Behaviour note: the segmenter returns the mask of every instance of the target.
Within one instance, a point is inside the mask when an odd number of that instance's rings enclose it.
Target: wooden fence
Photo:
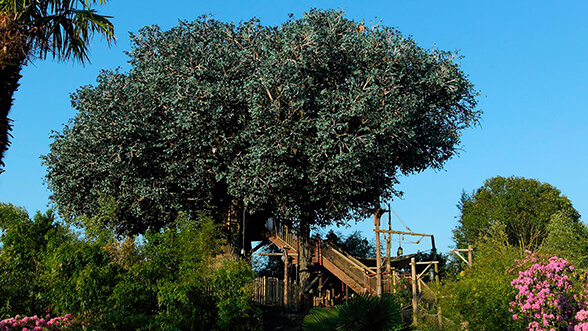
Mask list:
[[[267,305],[284,306],[285,302],[284,297],[284,281],[274,277],[260,277],[255,279],[254,284],[254,301],[260,304]],[[302,307],[302,289],[297,285],[292,283],[288,283],[288,296],[287,301],[288,305],[288,309],[297,310]]]

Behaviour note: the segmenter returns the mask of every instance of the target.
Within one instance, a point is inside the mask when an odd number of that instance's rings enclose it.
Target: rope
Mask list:
[[[407,225],[394,210],[391,206],[390,209],[392,212],[397,218],[405,227],[408,231],[413,232]]]

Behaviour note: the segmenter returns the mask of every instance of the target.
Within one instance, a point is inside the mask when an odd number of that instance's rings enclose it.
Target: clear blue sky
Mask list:
[[[214,14],[216,19],[236,22],[258,16],[264,25],[276,25],[287,20],[289,12],[297,18],[311,7],[343,9],[349,18],[369,22],[374,19],[413,37],[424,48],[435,47],[446,50],[460,50],[462,67],[481,93],[479,106],[484,112],[480,126],[464,132],[460,156],[449,161],[443,171],[429,171],[403,178],[399,187],[405,193],[404,198],[393,201],[393,207],[413,231],[435,234],[439,250],[447,251],[452,244],[451,231],[457,225],[458,203],[462,190],[471,191],[481,186],[484,180],[497,175],[533,178],[554,185],[567,195],[584,218],[588,217],[588,176],[588,81],[588,4],[582,1],[419,1],[413,0],[361,1],[191,1],[111,0],[107,5],[97,8],[101,13],[113,16],[118,43],[109,50],[98,37],[91,43],[91,64],[84,66],[48,61],[35,61],[23,70],[23,76],[10,117],[14,119],[13,144],[5,156],[6,172],[0,176],[0,201],[25,207],[30,213],[47,209],[49,193],[44,184],[45,169],[40,165],[39,155],[48,153],[51,131],[61,129],[75,113],[70,106],[69,94],[81,86],[94,83],[99,70],[120,67],[129,69],[125,52],[129,47],[128,34],[146,25],[156,24],[166,30],[177,24],[178,19],[192,20],[202,14]],[[366,220],[343,232],[359,229],[367,236],[373,237],[373,221]],[[428,242],[419,246],[404,244],[406,252],[429,249]],[[393,218],[395,228],[399,228],[398,222]]]

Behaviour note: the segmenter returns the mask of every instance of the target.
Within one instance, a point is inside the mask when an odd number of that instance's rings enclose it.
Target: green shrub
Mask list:
[[[260,312],[251,302],[254,273],[247,262],[217,259],[221,247],[226,244],[219,230],[209,218],[202,217],[195,222],[180,216],[174,225],[162,231],[150,232],[140,239],[116,238],[110,230],[95,226],[96,218],[83,220],[90,230],[79,235],[54,221],[52,212],[30,219],[25,211],[11,205],[0,204],[0,231],[2,243],[0,247],[0,319],[18,315],[45,316],[47,310],[59,315],[71,314],[76,322],[89,323],[92,330],[134,329],[139,330],[196,330],[201,329],[224,330],[255,330],[261,328]]]
[[[251,299],[253,295],[253,282],[255,275],[250,265],[242,261],[226,260],[220,268],[216,270],[213,276],[213,287],[218,313],[217,327],[221,330],[253,330],[260,329],[262,321],[261,313],[257,307],[253,306]]]
[[[18,314],[31,316],[36,315],[45,315],[45,308],[50,304],[42,298],[46,286],[41,277],[45,270],[45,258],[48,250],[58,246],[67,239],[66,230],[54,220],[54,216],[51,210],[44,214],[38,212],[31,220],[25,210],[9,204],[0,204],[0,319],[8,318]]]
[[[443,328],[449,330],[462,330],[466,324],[470,330],[521,330],[525,327],[518,321],[513,320],[509,310],[510,302],[514,300],[515,292],[510,284],[514,277],[514,260],[522,257],[524,253],[518,248],[509,245],[502,225],[497,225],[485,240],[475,248],[473,265],[467,268],[454,279],[445,280],[440,287],[432,287],[437,292],[438,304],[441,308],[443,319]],[[419,327],[432,330],[437,329],[437,319],[423,320]]]
[[[355,296],[347,301],[342,305],[327,309],[314,309],[304,320],[304,329],[309,331],[324,330],[364,330],[368,331],[383,330],[399,330],[402,326],[400,311],[400,306],[396,297],[389,295],[383,295],[382,297],[372,296],[366,293]]]

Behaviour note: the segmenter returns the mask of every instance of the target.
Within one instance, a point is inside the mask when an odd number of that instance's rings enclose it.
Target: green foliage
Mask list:
[[[400,305],[394,296],[390,295],[385,295],[381,297],[372,296],[368,294],[359,294],[348,300],[342,305],[327,309],[313,309],[309,315],[304,318],[304,330],[339,330],[343,331],[350,330],[396,330],[402,327],[400,315]]]
[[[444,321],[444,328],[451,330],[462,330],[462,325],[467,324],[471,330],[522,330],[525,326],[520,322],[512,319],[512,314],[509,310],[510,302],[514,300],[515,292],[510,284],[515,274],[509,271],[514,267],[514,259],[522,256],[520,249],[494,242],[481,244],[477,247],[473,267],[468,267],[455,279],[445,281],[437,293]],[[436,325],[436,319],[430,319],[429,324]]]
[[[452,278],[446,278],[440,286],[432,286],[437,298],[437,305],[441,307],[444,330],[462,330],[466,324],[472,330],[523,330],[525,325],[518,321],[512,319],[512,314],[509,310],[510,304],[514,299],[515,291],[510,283],[516,276],[516,265],[515,260],[525,256],[525,252],[518,247],[510,245],[505,225],[494,221],[474,249],[473,266],[464,266],[464,270]],[[419,327],[434,330],[438,327],[437,317],[429,319],[424,319]],[[430,312],[435,314],[436,310]]]
[[[459,227],[454,232],[458,245],[476,242],[472,267],[461,265],[465,269],[455,277],[448,279],[436,290],[444,321],[444,328],[450,330],[462,330],[465,324],[471,330],[518,330],[525,329],[526,323],[520,319],[513,320],[510,303],[515,301],[516,289],[510,284],[521,267],[517,261],[526,259],[525,248],[530,248],[546,254],[569,258],[578,263],[586,263],[585,251],[588,246],[586,226],[579,221],[579,215],[567,198],[560,195],[560,191],[550,185],[527,179],[514,177],[507,178],[496,177],[486,181],[485,185],[471,196],[463,195],[461,203],[462,215]],[[436,318],[422,322],[422,328],[434,330],[437,326]]]
[[[44,270],[44,258],[48,250],[60,245],[62,241],[66,240],[66,232],[54,220],[53,212],[51,210],[44,214],[37,213],[31,220],[25,210],[9,204],[0,204],[0,319],[8,318],[17,314],[30,315],[41,314],[47,306],[48,302],[38,295],[42,292],[44,285],[40,277]]]
[[[46,58],[47,53],[60,60],[73,59],[83,62],[88,59],[88,46],[94,33],[102,35],[108,43],[115,42],[113,24],[109,20],[110,16],[99,15],[91,6],[99,2],[95,0],[55,1],[44,0],[40,1],[21,0],[17,1],[0,1],[0,14],[3,18],[1,30],[8,35],[0,39],[0,44],[4,49],[0,54],[0,59],[4,66],[6,58],[19,58],[24,55],[30,60],[36,57]],[[99,0],[100,4],[105,4],[106,0]],[[13,54],[5,55],[7,51],[15,52]]]
[[[437,50],[426,50],[392,28],[382,27],[356,32],[360,24],[333,10],[311,10],[300,19],[288,21],[278,27],[266,27],[253,20],[236,25],[202,17],[193,22],[183,22],[168,31],[148,26],[132,37],[131,69],[127,74],[109,70],[98,76],[98,85],[80,88],[71,98],[78,114],[61,132],[55,134],[50,153],[43,158],[48,170],[47,180],[60,214],[70,221],[83,214],[95,215],[102,195],[115,197],[118,203],[115,218],[108,225],[121,235],[166,227],[182,211],[194,219],[199,210],[208,209],[215,218],[234,201],[246,206],[249,213],[261,212],[270,213],[276,218],[323,225],[360,218],[378,197],[388,198],[397,193],[394,189],[400,175],[443,166],[456,152],[461,131],[475,124],[479,117],[472,85],[455,61],[456,54]]]
[[[341,306],[339,314],[339,329],[346,330],[389,330],[397,328],[402,325],[400,317],[400,306],[395,298],[390,295],[385,295],[381,297],[377,297],[366,294],[362,294],[349,299],[346,303]]]
[[[365,207],[372,207],[377,197],[387,198],[393,194],[398,174],[419,171],[429,167],[439,167],[454,154],[458,131],[475,123],[478,114],[472,110],[475,103],[471,84],[451,60],[451,54],[437,50],[429,52],[417,46],[414,41],[385,26],[357,34],[359,23],[348,20],[340,12],[311,10],[298,20],[291,20],[264,36],[256,69],[247,87],[251,89],[249,110],[250,122],[240,133],[249,144],[246,151],[235,160],[235,166],[228,168],[230,175],[229,190],[254,206],[270,204],[280,219],[299,219],[303,217],[318,225],[345,221],[362,213]],[[450,75],[456,84],[446,83]]]
[[[340,308],[337,307],[333,308],[316,308],[311,311],[304,319],[304,329],[310,331],[328,331],[337,330],[339,319]]]
[[[580,216],[567,197],[563,196],[558,189],[546,183],[542,183],[536,180],[519,177],[497,177],[486,180],[483,186],[470,195],[463,193],[459,206],[461,213],[458,226],[454,231],[454,238],[459,248],[475,243],[484,236],[491,222],[504,224],[509,244],[527,249],[533,250],[541,246],[548,233],[547,226],[555,213],[562,213],[577,223]]]
[[[116,238],[110,231],[96,227],[97,219],[108,219],[108,214],[83,220],[83,223],[95,226],[92,232],[78,237],[54,221],[52,213],[39,214],[31,221],[24,211],[13,206],[1,204],[0,209],[0,228],[2,232],[2,248],[0,252],[0,319],[18,314],[44,316],[47,309],[61,315],[71,313],[76,320],[90,323],[92,329],[101,330],[124,329],[149,330],[197,330],[201,329],[224,330],[254,330],[260,328],[260,311],[251,303],[253,272],[246,263],[216,258],[225,242],[211,218],[201,217],[194,221],[182,215],[164,230],[148,232],[143,238]]]
[[[568,259],[577,267],[586,269],[588,266],[588,229],[585,224],[576,220],[562,212],[559,212],[552,215],[551,219],[546,228],[547,235],[542,246],[540,251],[544,254]]]
[[[46,284],[50,284],[44,296],[45,301],[51,303],[55,311],[63,314],[70,313],[98,314],[108,309],[106,302],[112,292],[112,288],[116,285],[120,270],[115,264],[110,264],[108,252],[95,242],[72,238],[72,240],[65,243],[53,251],[47,253],[46,270],[42,277]]]
[[[375,246],[370,243],[366,238],[362,236],[361,231],[355,231],[348,236],[344,238],[341,233],[336,233],[331,229],[326,236],[326,240],[337,246],[353,256],[363,258],[373,258],[376,254]]]
[[[255,274],[249,265],[243,261],[237,261],[227,260],[216,272],[213,277],[213,287],[215,290],[214,295],[217,301],[218,316],[217,325],[220,330],[254,330],[259,329],[261,322],[261,312],[251,305],[251,299],[253,295],[253,282]]]

